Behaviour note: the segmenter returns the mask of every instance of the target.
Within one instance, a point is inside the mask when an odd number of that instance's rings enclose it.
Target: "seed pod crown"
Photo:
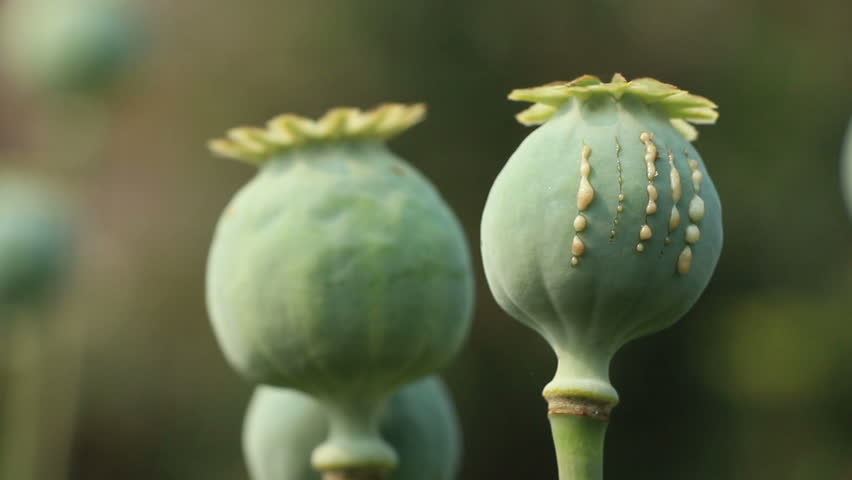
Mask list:
[[[282,114],[267,122],[266,128],[248,127],[238,127],[228,130],[226,137],[209,141],[209,148],[216,154],[253,164],[260,165],[283,152],[307,145],[345,139],[371,139],[387,141],[423,120],[427,108],[422,104],[409,105],[393,103],[388,103],[371,110],[365,111],[355,108],[344,107],[332,109],[317,120],[291,114]]]

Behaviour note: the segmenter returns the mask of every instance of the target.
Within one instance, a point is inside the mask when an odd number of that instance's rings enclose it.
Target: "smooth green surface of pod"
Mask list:
[[[258,175],[233,198],[218,223],[208,263],[208,301],[213,325],[227,357],[242,374],[253,381],[300,389],[319,397],[378,396],[441,367],[456,353],[468,330],[472,305],[472,279],[470,261],[464,235],[455,217],[431,185],[417,172],[379,142],[356,141],[321,144],[288,152],[264,165]]]
[[[722,248],[722,225],[720,200],[699,154],[673,122],[662,106],[646,103],[641,97],[627,94],[620,97],[605,92],[567,99],[520,145],[496,179],[488,197],[481,224],[483,261],[489,285],[499,304],[515,318],[537,331],[551,344],[560,359],[556,377],[546,392],[576,393],[616,401],[618,396],[608,381],[608,363],[616,351],[629,340],[663,329],[679,319],[697,300],[712,275]]]
[[[70,262],[72,238],[72,227],[66,209],[57,195],[46,187],[22,175],[3,173],[0,177],[0,316],[20,308],[31,308],[48,301],[68,269]]]
[[[243,437],[244,453],[252,480],[320,480],[320,474],[310,465],[311,452],[326,438],[329,428],[327,415],[321,404],[306,395],[294,390],[269,387],[257,387],[245,418]],[[455,478],[460,463],[461,435],[454,407],[442,382],[435,376],[404,387],[393,395],[381,417],[380,430],[382,435],[399,454],[399,467],[388,476],[389,480],[450,480]]]
[[[3,64],[16,80],[25,87],[41,90],[76,93],[97,90],[110,84],[138,55],[142,39],[139,15],[134,4],[125,0],[10,0],[1,8],[2,24]]]

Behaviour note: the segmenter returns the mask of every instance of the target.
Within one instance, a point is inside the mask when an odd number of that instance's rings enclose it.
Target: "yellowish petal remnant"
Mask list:
[[[671,85],[649,78],[640,78],[628,82],[621,74],[615,74],[610,83],[604,83],[597,76],[585,75],[571,81],[552,82],[543,86],[513,90],[508,97],[513,100],[532,102],[533,105],[515,116],[519,122],[525,125],[539,125],[551,118],[561,106],[573,98],[585,99],[595,94],[606,93],[619,100],[626,95],[633,95],[650,105],[659,105],[668,116],[673,127],[691,142],[697,138],[697,131],[691,124],[714,124],[718,117],[717,106],[707,98],[695,95]]]
[[[308,144],[348,138],[372,138],[380,140],[387,140],[401,133],[421,121],[425,117],[426,109],[425,104],[410,104],[387,103],[367,111],[347,107],[331,109],[320,118],[316,120],[291,114],[283,114],[275,117],[268,122],[266,128],[248,127],[240,127],[229,130],[224,138],[211,140],[207,145],[214,154],[247,162],[256,165],[261,165],[273,156],[283,151]]]

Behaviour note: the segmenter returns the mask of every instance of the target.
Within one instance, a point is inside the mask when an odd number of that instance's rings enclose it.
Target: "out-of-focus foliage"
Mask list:
[[[16,310],[37,308],[41,304],[48,301],[67,272],[70,263],[72,240],[72,228],[69,213],[60,196],[35,180],[20,174],[0,171],[0,321],[6,316],[13,316]]]
[[[845,190],[845,196],[850,215],[852,215],[852,121],[851,119],[847,130],[843,150],[841,170],[843,186]]]
[[[127,0],[7,0],[0,18],[3,64],[21,86],[45,91],[72,92],[89,92],[109,85],[139,53],[141,40],[140,19],[134,5]]]
[[[852,106],[851,3],[846,0],[818,0],[811,3],[739,1],[553,2],[549,1],[247,0],[236,2],[139,0],[150,13],[152,49],[115,104],[107,164],[84,179],[86,205],[78,273],[60,315],[86,329],[90,347],[85,363],[82,417],[75,433],[73,479],[247,479],[240,449],[240,425],[251,390],[227,366],[209,328],[203,295],[205,260],[215,222],[228,199],[254,172],[253,168],[211,157],[203,148],[207,139],[236,124],[255,124],[286,110],[314,117],[336,104],[368,107],[387,100],[429,102],[430,113],[424,124],[390,145],[432,180],[461,217],[474,251],[478,250],[478,222],[489,186],[527,130],[512,118],[523,106],[504,99],[511,89],[589,74],[656,77],[715,100],[721,115],[717,125],[702,129],[697,145],[724,203],[725,244],[715,277],[697,306],[671,330],[631,343],[615,359],[611,378],[621,397],[607,435],[606,476],[639,480],[844,479],[852,476],[851,361],[852,226],[841,195],[838,160]],[[552,352],[535,334],[508,318],[491,299],[478,266],[477,318],[462,356],[445,373],[462,421],[465,441],[461,479],[555,478],[555,462],[541,389],[553,372]],[[33,116],[9,88],[0,90],[0,145],[27,146],[24,124]]]

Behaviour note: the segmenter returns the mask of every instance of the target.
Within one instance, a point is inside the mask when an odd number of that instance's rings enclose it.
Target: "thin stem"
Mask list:
[[[86,322],[71,321],[66,318],[47,318],[48,326],[42,334],[42,342],[49,342],[50,350],[43,360],[54,366],[42,372],[47,381],[42,396],[59,400],[48,408],[42,408],[41,419],[50,426],[49,435],[43,434],[40,459],[42,478],[49,480],[65,480],[68,476],[71,464],[75,430],[80,405],[84,358],[87,347],[88,326]],[[80,198],[85,188],[85,179],[105,161],[110,117],[107,102],[101,96],[51,97],[39,105],[40,121],[37,130],[37,151],[45,167],[59,175]]]
[[[19,313],[11,318],[10,337],[7,342],[8,358],[8,372],[6,389],[4,393],[6,397],[2,428],[2,478],[15,479],[30,479],[41,478],[39,474],[39,460],[41,448],[41,396],[43,384],[41,358],[40,321]]]
[[[385,406],[385,400],[360,399],[362,401],[336,402],[324,402],[329,421],[329,433],[326,441],[317,447],[312,454],[312,465],[326,476],[326,480],[368,480],[381,479],[383,474],[396,467],[398,460],[395,450],[383,440],[379,431],[380,418]]]
[[[80,391],[82,380],[82,368],[85,345],[85,327],[78,323],[73,323],[61,318],[53,318],[51,322],[51,334],[50,343],[52,347],[51,356],[46,358],[55,366],[46,372],[49,380],[45,394],[47,398],[60,399],[42,413],[43,417],[49,422],[51,435],[46,438],[42,461],[45,470],[42,478],[53,480],[64,480],[68,478],[76,424],[80,403]]]
[[[548,414],[555,446],[560,480],[603,480],[603,460],[604,440],[610,414],[617,401],[613,399],[603,399],[593,394],[588,393],[580,395],[545,395],[548,403]]]
[[[551,413],[549,417],[557,457],[559,480],[603,480],[603,459],[604,439],[608,422],[594,417],[581,415],[558,413]]]

